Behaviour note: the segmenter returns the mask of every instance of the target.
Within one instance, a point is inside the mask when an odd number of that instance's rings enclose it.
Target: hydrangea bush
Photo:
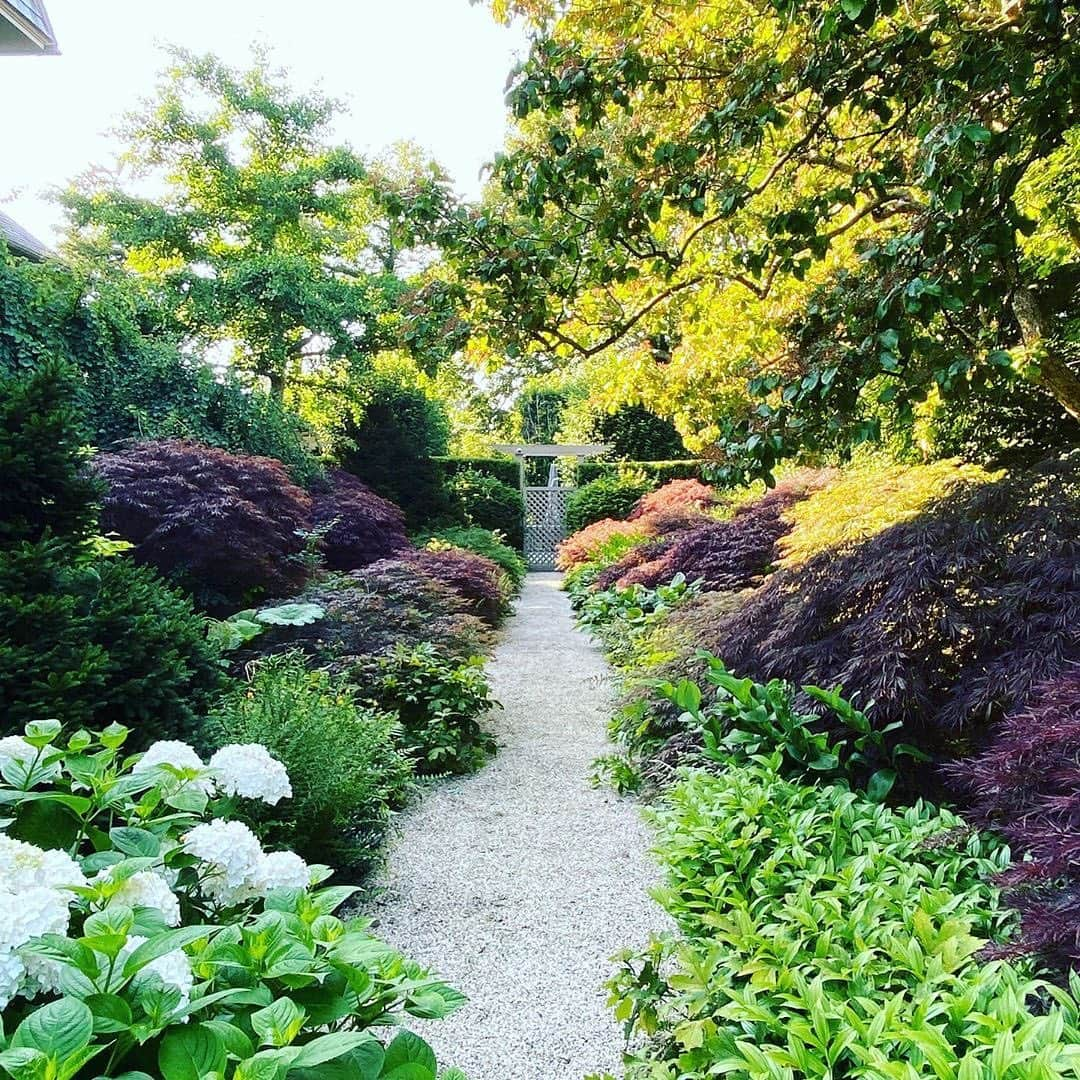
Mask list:
[[[62,744],[60,723],[46,720],[0,742],[0,800],[5,816],[0,838],[0,1069],[15,1080],[73,1080],[80,1077],[181,1080],[281,1080],[285,1077],[436,1080],[437,1062],[425,1041],[400,1027],[403,1014],[426,1019],[441,1018],[463,1004],[459,994],[367,933],[365,922],[333,914],[355,891],[350,886],[320,887],[328,872],[288,851],[266,852],[246,824],[228,818],[238,799],[276,803],[292,794],[285,768],[260,745],[223,746],[206,764],[187,743],[155,742],[142,757],[123,756],[127,730],[115,724],[96,736],[79,730]],[[442,1080],[464,1079],[458,1070],[447,1070]]]

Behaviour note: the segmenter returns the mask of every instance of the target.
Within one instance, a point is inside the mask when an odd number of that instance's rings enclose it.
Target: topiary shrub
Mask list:
[[[394,555],[410,546],[405,530],[405,517],[400,508],[379,496],[354,476],[342,470],[335,469],[328,472],[324,482],[317,485],[312,496],[312,524],[314,529],[321,532],[320,549],[328,567],[334,570],[351,570]]]
[[[625,519],[638,501],[656,486],[648,481],[634,478],[602,477],[574,490],[567,498],[565,522],[568,533],[576,533],[593,523],[606,518]]]
[[[641,497],[628,515],[628,520],[632,521],[653,515],[668,515],[674,512],[679,513],[695,512],[702,513],[718,502],[715,490],[695,479],[673,480],[656,490],[649,492]]]
[[[396,644],[413,645],[431,641],[444,655],[459,660],[485,651],[491,640],[490,630],[480,618],[469,612],[467,602],[447,584],[433,578],[414,563],[397,559],[382,560],[347,574],[328,574],[309,584],[296,600],[318,604],[325,611],[322,618],[303,626],[270,626],[248,648],[235,654],[237,670],[252,658],[298,648],[318,663],[337,673],[349,668],[355,657],[373,656],[392,650]]]
[[[71,563],[63,543],[49,540],[0,552],[0,733],[14,734],[30,721],[57,718],[73,729],[83,726],[99,731],[113,721],[132,727],[136,749],[158,738],[188,738],[223,680],[216,648],[206,639],[205,620],[196,614],[189,599],[160,580],[149,568],[139,567],[122,557]]]
[[[1080,965],[1080,672],[1075,668],[1036,688],[1028,702],[1010,713],[995,729],[982,753],[949,766],[945,773],[969,800],[968,815],[978,826],[995,829],[1006,837],[1017,861],[999,880],[1010,888],[1008,897],[1023,913],[1021,935],[1009,944],[1006,955],[1036,952],[1063,968]]]
[[[255,664],[248,682],[227,694],[207,722],[204,740],[215,748],[228,744],[260,743],[285,765],[292,784],[293,797],[275,808],[263,807],[244,816],[266,841],[296,849],[305,859],[359,872],[372,868],[384,838],[390,809],[402,806],[410,789],[411,767],[395,746],[396,717],[357,703],[353,690],[342,679],[308,669],[302,654],[282,654]]]
[[[524,505],[520,491],[495,477],[472,469],[457,472],[450,482],[450,489],[459,506],[465,524],[499,532],[507,538],[507,542],[519,550],[523,547]]]
[[[896,525],[851,548],[825,551],[796,568],[779,571],[702,645],[723,658],[730,668],[760,681],[776,678],[822,686],[842,685],[879,726],[902,724],[899,739],[951,757],[983,739],[988,725],[1028,697],[1032,687],[1055,676],[1080,659],[1080,458],[1075,455],[994,482],[960,489],[912,521]]]
[[[435,550],[445,545],[463,549],[488,558],[495,562],[507,576],[515,591],[521,587],[527,573],[527,565],[523,557],[513,548],[501,540],[499,534],[487,529],[454,526],[447,528],[421,538],[422,545]]]
[[[500,625],[507,609],[508,590],[501,586],[502,572],[495,562],[485,557],[460,548],[445,547],[437,550],[425,549],[409,552],[405,559],[430,577],[447,585],[464,600],[468,610],[493,627]]]
[[[133,542],[136,561],[152,566],[190,590],[202,605],[212,610],[241,606],[251,598],[292,590],[302,584],[306,571],[300,556],[304,546],[304,534],[310,524],[311,498],[291,481],[279,462],[266,458],[236,455],[197,443],[173,440],[135,445],[121,452],[98,455],[93,465],[108,486],[102,509],[102,528]]]

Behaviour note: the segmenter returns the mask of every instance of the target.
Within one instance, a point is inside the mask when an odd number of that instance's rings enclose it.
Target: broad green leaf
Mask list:
[[[27,1016],[15,1031],[11,1041],[11,1048],[26,1048],[38,1050],[55,1059],[61,1060],[70,1057],[88,1046],[93,1035],[94,1022],[91,1010],[85,1003],[73,998],[65,998],[49,1003]]]
[[[164,1036],[158,1050],[158,1065],[165,1080],[198,1080],[212,1073],[223,1073],[227,1059],[225,1044],[221,1038],[214,1030],[201,1023],[188,1027],[172,1027]]]

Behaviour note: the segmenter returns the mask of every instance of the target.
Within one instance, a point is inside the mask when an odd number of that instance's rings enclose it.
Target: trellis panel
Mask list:
[[[546,487],[525,487],[525,527],[524,531],[525,555],[530,568],[536,570],[556,570],[555,557],[558,543],[566,537],[565,520],[567,499],[572,488]]]

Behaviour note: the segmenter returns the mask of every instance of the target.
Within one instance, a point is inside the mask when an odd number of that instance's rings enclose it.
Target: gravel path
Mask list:
[[[479,774],[439,785],[400,820],[400,839],[389,857],[385,894],[375,910],[379,934],[420,962],[428,964],[470,997],[469,1004],[449,1020],[417,1024],[444,1064],[463,1068],[471,1080],[578,1080],[590,1073],[618,1072],[623,1037],[606,1004],[603,985],[614,969],[610,956],[666,927],[663,914],[645,893],[658,874],[647,854],[649,839],[633,802],[588,785],[591,760],[606,750],[605,724],[612,709],[608,667],[597,649],[573,627],[569,604],[555,574],[530,574],[515,615],[489,669],[496,696],[505,706],[491,721],[503,749]]]

